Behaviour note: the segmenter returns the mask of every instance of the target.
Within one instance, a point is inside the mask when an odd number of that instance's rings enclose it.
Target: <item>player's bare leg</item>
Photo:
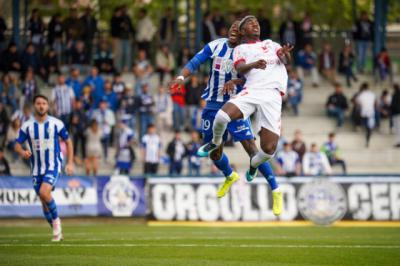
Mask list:
[[[212,141],[200,147],[197,154],[201,157],[207,157],[222,144],[223,135],[226,129],[229,122],[243,118],[243,114],[237,106],[231,103],[227,102],[216,114],[213,126],[213,137]]]
[[[51,193],[53,186],[50,184],[43,182],[40,188],[39,192],[39,196],[42,202],[44,202],[50,213],[52,217],[53,236],[52,241],[57,242],[62,240],[63,238],[61,224],[60,218],[58,217],[57,208]]]
[[[41,199],[40,198],[42,205],[43,213],[46,219],[50,226],[51,228],[52,226],[52,218],[49,208],[47,206],[46,202],[45,202]]]

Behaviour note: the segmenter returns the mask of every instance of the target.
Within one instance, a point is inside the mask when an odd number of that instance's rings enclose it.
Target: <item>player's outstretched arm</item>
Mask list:
[[[266,67],[266,61],[262,59],[259,60],[252,63],[247,64],[244,62],[240,62],[236,64],[235,68],[238,73],[238,74],[243,75],[253,69],[265,69]]]
[[[68,175],[72,175],[74,172],[74,159],[73,144],[71,139],[67,139],[66,141],[67,149],[67,163],[65,169],[65,170]]]

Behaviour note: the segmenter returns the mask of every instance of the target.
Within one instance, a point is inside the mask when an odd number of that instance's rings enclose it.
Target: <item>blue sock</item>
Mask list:
[[[52,217],[50,212],[48,211],[43,210],[43,215],[44,213],[45,218],[50,225],[51,227],[52,225]]]
[[[217,168],[222,171],[225,176],[227,177],[231,175],[233,171],[230,165],[229,160],[225,153],[223,153],[220,159],[221,160],[215,161],[213,160],[214,163]]]
[[[47,206],[51,215],[52,220],[54,220],[58,218],[58,216],[57,207],[55,202],[53,198],[51,201],[47,203]]]
[[[271,188],[271,190],[276,190],[274,189],[278,188],[278,184],[277,184],[275,176],[273,171],[272,168],[268,162],[266,162],[258,166],[259,171],[263,174],[269,184]]]

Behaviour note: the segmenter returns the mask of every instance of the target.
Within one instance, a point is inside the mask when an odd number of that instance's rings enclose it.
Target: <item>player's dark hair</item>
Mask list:
[[[156,126],[152,123],[150,123],[149,125],[148,123],[147,129],[153,128]]]
[[[33,102],[34,105],[36,101],[36,100],[40,98],[43,99],[48,103],[49,103],[49,102],[48,98],[44,95],[40,94],[36,94],[38,95],[35,95],[32,102]]]

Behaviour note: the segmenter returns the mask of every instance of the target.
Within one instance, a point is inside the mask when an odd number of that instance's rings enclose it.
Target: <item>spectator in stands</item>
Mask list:
[[[218,38],[218,34],[216,29],[213,23],[213,15],[210,11],[206,11],[204,14],[202,22],[202,31],[203,35],[202,39],[205,44]]]
[[[160,129],[164,129],[171,128],[172,124],[171,114],[172,112],[172,102],[171,97],[164,87],[160,86],[158,92],[155,96],[155,100],[156,118],[156,123],[159,127]]]
[[[54,113],[64,124],[68,130],[70,124],[72,111],[75,99],[74,92],[72,88],[66,84],[65,75],[59,75],[56,85],[52,92],[51,100]]]
[[[166,75],[169,75],[169,79],[173,75],[173,71],[175,67],[175,59],[172,53],[171,53],[167,44],[163,44],[157,52],[156,55],[156,70],[159,74],[159,78],[160,84],[161,86],[165,85],[164,83],[164,79]]]
[[[25,74],[21,86],[21,91],[23,96],[22,101],[23,106],[26,103],[30,103],[33,101],[33,97],[37,94],[39,94],[39,88],[36,81],[33,71],[34,70],[29,69]]]
[[[322,51],[319,56],[319,70],[320,72],[323,76],[325,78],[332,83],[335,83],[336,79],[335,74],[336,69],[335,56],[332,50],[332,45],[328,43],[324,43]]]
[[[0,148],[0,176],[11,176],[11,174],[8,160],[5,158],[4,153],[2,148]]]
[[[165,12],[164,16],[160,19],[159,33],[160,31],[160,39],[161,43],[163,43],[174,44],[175,40],[176,30],[176,21],[173,16],[172,11],[170,7],[165,8]]]
[[[185,128],[189,130],[193,130],[192,120],[195,110],[198,108],[201,97],[203,91],[204,85],[199,82],[199,80],[198,76],[194,75],[193,74],[190,78],[190,82],[187,86],[185,97],[185,121],[186,123]]]
[[[86,171],[86,175],[90,175],[92,173],[93,176],[96,176],[98,171],[98,160],[101,156],[101,152],[102,152],[101,148],[102,144],[101,140],[103,136],[103,133],[99,126],[98,122],[95,119],[91,120],[89,128],[85,132],[85,137],[87,141],[86,144],[86,156],[85,163]]]
[[[6,136],[10,121],[6,107],[3,103],[0,102],[0,148],[3,148],[5,144]]]
[[[44,57],[43,60],[42,72],[43,78],[46,83],[50,83],[49,82],[50,75],[55,74],[60,74],[60,70],[59,63],[56,51],[52,48],[48,50],[48,51]]]
[[[118,100],[117,95],[113,90],[112,83],[110,80],[106,80],[104,84],[104,95],[103,97],[107,99],[109,108],[115,112],[116,111],[117,111],[119,103]]]
[[[1,13],[0,14],[0,55],[6,47],[6,43],[5,32],[7,29],[7,24]]]
[[[84,110],[90,113],[94,110],[94,103],[93,98],[91,92],[92,90],[90,86],[84,86],[82,91],[82,95],[80,98],[81,102],[82,100],[83,108]]]
[[[142,83],[148,83],[153,72],[153,68],[148,59],[147,58],[147,54],[145,50],[139,50],[138,53],[138,58],[135,63],[134,66],[133,71],[135,75],[136,81],[136,85],[135,90],[136,94],[139,94],[141,89]]]
[[[10,107],[12,112],[15,112],[18,108],[19,98],[18,94],[18,90],[15,84],[15,82],[13,76],[7,73],[4,73],[1,79],[0,86],[0,101],[5,105]]]
[[[375,112],[377,107],[377,101],[376,96],[369,88],[369,87],[368,83],[364,83],[362,87],[361,91],[356,100],[356,103],[359,105],[362,122],[366,130],[366,147],[369,147],[369,144],[372,133],[372,131],[376,124],[376,116]]]
[[[375,67],[377,72],[378,72],[379,76],[381,82],[384,82],[388,76],[391,78],[391,61],[388,53],[386,48],[384,46],[376,57]]]
[[[389,130],[392,131],[393,123],[393,121],[391,115],[391,105],[392,97],[387,89],[384,89],[382,93],[379,100],[377,114],[378,112],[379,119],[389,119]]]
[[[146,54],[150,54],[150,46],[156,32],[156,28],[147,13],[146,9],[143,8],[139,10],[137,25],[136,40],[138,47],[138,49],[146,51]]]
[[[193,175],[195,176],[200,176],[201,159],[197,154],[197,150],[200,148],[201,144],[200,137],[200,133],[195,130],[191,132],[191,141],[186,145],[187,149],[188,157],[188,173],[191,177]]]
[[[48,32],[47,37],[48,43],[51,49],[54,49],[57,55],[58,61],[61,62],[61,60],[63,52],[64,45],[63,41],[63,37],[64,31],[62,18],[60,13],[55,13],[52,17],[48,25]]]
[[[341,74],[345,75],[347,87],[351,87],[351,80],[357,82],[357,79],[353,72],[353,65],[355,56],[354,56],[351,45],[348,44],[344,46],[344,47],[340,54],[339,59],[339,63],[338,70]]]
[[[118,112],[121,117],[124,115],[128,115],[131,117],[128,124],[131,129],[136,130],[136,117],[139,107],[140,102],[140,98],[135,96],[134,93],[132,86],[128,85],[127,85],[125,89],[122,97],[120,103],[119,110]]]
[[[116,68],[118,72],[127,71],[131,66],[131,45],[130,38],[134,33],[134,28],[133,28],[130,16],[127,13],[127,6],[120,6],[115,9],[111,21],[111,35],[113,39],[113,54],[115,58]]]
[[[32,116],[31,103],[29,102],[24,104],[22,110],[18,110],[13,113],[11,119],[12,120],[14,120],[18,118],[20,121],[21,125],[32,118]]]
[[[390,110],[393,121],[395,133],[395,147],[400,148],[400,85],[398,84],[394,84],[394,91],[391,103],[391,107]]]
[[[335,140],[335,133],[329,133],[328,137],[329,137],[328,141],[323,144],[321,148],[321,152],[323,152],[327,157],[330,164],[330,166],[340,165],[342,168],[343,174],[346,175],[347,173],[345,160],[341,159],[340,152],[338,145]]]
[[[292,149],[298,154],[300,162],[301,162],[306,151],[306,146],[304,140],[303,142],[303,138],[301,130],[297,129],[294,134],[294,139],[291,144]]]
[[[142,83],[142,91],[140,95],[138,95],[139,99],[138,103],[139,109],[140,129],[140,136],[144,136],[148,127],[149,124],[153,124],[154,120],[154,114],[153,110],[155,103],[153,96],[149,90],[149,85],[148,83],[144,83],[143,85]]]
[[[178,55],[177,64],[177,66],[185,66],[190,60],[193,56],[193,55],[188,47],[184,47],[179,51]],[[179,68],[179,70],[178,73],[180,70]]]
[[[99,108],[94,110],[91,118],[96,120],[99,126],[102,131],[101,144],[103,151],[103,158],[104,162],[108,162],[108,149],[110,144],[112,140],[112,136],[113,128],[115,125],[116,120],[114,112],[109,108],[108,107],[108,102],[106,98],[102,98],[99,105]]]
[[[266,12],[259,8],[257,17],[259,22],[260,28],[260,40],[270,39],[271,38],[272,28],[271,22],[267,17],[266,19],[265,13]]]
[[[121,101],[126,87],[125,82],[124,82],[120,73],[115,73],[113,77],[112,88],[115,93],[116,93],[118,101]]]
[[[81,31],[82,36],[81,38],[84,42],[86,54],[86,57],[90,63],[92,57],[92,53],[93,41],[96,34],[98,30],[97,29],[97,21],[92,12],[92,10],[89,5],[87,8],[86,6],[84,13],[80,18],[81,23],[82,27],[82,33]]]
[[[311,44],[312,46],[312,40],[313,24],[311,16],[307,11],[302,21],[299,24],[299,41],[298,46],[303,47],[307,44]]]
[[[180,175],[182,171],[183,165],[183,159],[186,155],[187,153],[187,149],[181,138],[181,132],[179,131],[175,131],[175,135],[173,140],[168,144],[166,152],[169,158],[169,174],[172,175]]]
[[[287,19],[281,23],[279,30],[280,43],[284,44],[288,43],[294,45],[295,47],[298,45],[298,41],[300,33],[299,28],[298,22],[296,21],[292,18],[292,14],[289,12],[287,15]],[[302,48],[304,47],[299,47]]]
[[[356,43],[357,53],[357,67],[359,72],[363,74],[365,65],[367,52],[370,44],[372,42],[373,34],[373,22],[370,20],[367,12],[363,11],[360,18],[356,22],[353,28],[353,37]]]
[[[25,50],[22,55],[22,69],[23,71],[27,71],[28,69],[32,69],[35,73],[40,74],[41,62],[40,55],[36,52],[35,47],[32,43],[28,43]]]
[[[21,57],[18,51],[17,46],[14,42],[10,42],[8,49],[2,52],[1,59],[2,59],[0,63],[2,67],[3,72],[18,71],[22,71]]]
[[[226,24],[224,16],[222,15],[219,9],[215,9],[212,13],[212,22],[214,26],[216,32],[218,36],[228,36],[223,34],[221,33],[226,30],[227,27]]]
[[[87,55],[85,44],[83,41],[80,40],[76,42],[76,43],[71,50],[69,61],[69,65],[70,63],[74,68],[78,68],[83,73],[87,73],[86,68],[89,64],[89,59]]]
[[[328,159],[324,153],[320,152],[316,143],[312,143],[311,146],[310,151],[305,153],[302,164],[303,164],[303,174],[306,175],[316,176],[323,175],[330,175],[332,174],[332,170],[330,165]]]
[[[160,160],[161,154],[162,145],[161,140],[156,131],[156,128],[154,124],[149,124],[147,130],[147,134],[144,135],[142,139],[142,156],[144,163],[144,174],[157,174]]]
[[[337,126],[340,127],[343,125],[345,117],[345,113],[348,108],[347,98],[346,97],[343,93],[343,89],[341,85],[339,83],[335,83],[335,92],[330,96],[329,97],[326,104],[327,115],[330,117],[334,117],[337,121]]]
[[[101,99],[104,94],[104,79],[99,75],[98,68],[94,66],[94,67],[91,68],[91,70],[90,74],[83,83],[83,86],[90,86],[91,88],[91,95],[93,99],[94,103],[94,106],[97,108]]]
[[[299,176],[301,173],[301,163],[300,159],[298,155],[295,151],[293,151],[290,143],[286,142],[283,145],[283,150],[278,153],[277,156],[277,160],[279,167],[278,172],[277,170],[278,175],[280,175],[288,177]]]
[[[109,46],[108,40],[104,39],[100,41],[99,48],[94,57],[94,63],[99,70],[100,73],[104,73],[109,74],[114,72],[114,62],[113,55]]]
[[[171,96],[173,104],[173,124],[174,130],[181,131],[183,130],[185,123],[184,119],[185,105],[185,100],[186,90],[183,84],[180,86],[176,86],[170,89]]]
[[[311,75],[313,87],[318,87],[319,81],[319,77],[317,69],[317,56],[313,50],[311,44],[306,44],[303,50],[302,51],[301,49],[297,55],[297,64],[298,64],[297,68],[300,79],[304,80],[304,72],[310,73]]]
[[[28,28],[30,32],[30,39],[31,43],[35,46],[35,48],[38,52],[39,56],[41,56],[43,51],[44,37],[45,26],[39,13],[39,9],[35,8],[32,11],[31,16],[28,23]]]
[[[83,108],[83,103],[79,100],[74,101],[74,107],[71,116],[70,126],[70,130],[73,140],[73,146],[75,158],[75,162],[79,164],[82,162],[81,158],[84,159],[86,158],[86,137],[85,132],[89,125],[89,118],[86,112]],[[78,148],[80,145],[80,152],[82,157],[78,157]]]
[[[293,70],[291,70],[289,75],[287,91],[287,101],[292,108],[295,115],[297,116],[299,113],[298,109],[298,105],[301,103],[303,95],[303,82],[298,76],[297,71]]]
[[[68,16],[63,22],[63,29],[65,30],[66,38],[66,45],[67,49],[71,49],[74,45],[77,40],[81,39],[83,30],[84,28],[81,21],[78,16],[78,11],[76,8],[72,8],[69,10],[69,14]]]
[[[132,169],[135,158],[135,154],[132,146],[135,142],[135,135],[133,130],[128,126],[130,117],[129,115],[124,115],[121,119],[118,125],[119,127],[119,137],[116,155],[116,169],[119,174],[123,174],[128,175]]]
[[[83,85],[80,79],[80,70],[77,68],[72,68],[70,72],[70,77],[67,79],[66,84],[72,88],[74,92],[75,98],[78,99],[76,100],[81,99],[83,92]]]
[[[15,149],[16,140],[18,136],[21,125],[21,122],[19,118],[17,117],[13,118],[11,124],[8,129],[7,132],[5,143],[5,145],[6,149],[11,153],[14,163],[18,158],[18,153],[15,152],[14,147]]]

